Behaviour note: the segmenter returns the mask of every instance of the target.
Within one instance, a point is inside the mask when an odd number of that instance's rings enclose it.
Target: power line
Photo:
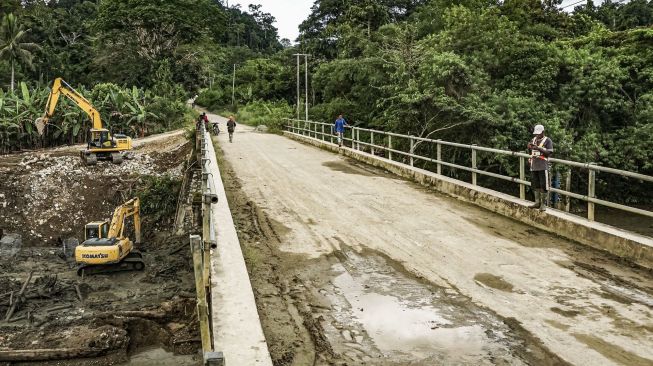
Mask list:
[[[583,3],[587,3],[587,0],[583,0],[558,8],[562,10],[563,9],[573,6]],[[627,1],[629,0],[619,0],[618,1],[614,1],[611,3],[615,4],[619,4]],[[604,2],[600,3],[603,4],[603,3]]]
[[[582,0],[565,6],[560,8],[561,9],[563,9],[573,6],[583,3],[585,3],[588,1],[586,0]]]

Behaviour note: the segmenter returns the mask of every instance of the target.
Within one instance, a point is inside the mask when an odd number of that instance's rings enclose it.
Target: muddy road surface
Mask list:
[[[650,272],[629,266],[610,256],[428,190],[384,172],[277,135],[254,132],[251,128],[239,126],[233,143],[219,135],[223,175],[248,266],[266,336],[275,365],[653,365],[653,281]]]
[[[14,351],[32,351],[25,364],[48,365],[196,365],[201,363],[197,354],[200,345],[195,310],[194,277],[188,242],[188,233],[172,233],[178,190],[191,146],[181,131],[136,140],[133,158],[120,165],[102,162],[92,167],[83,166],[78,156],[78,147],[66,147],[0,157],[0,228],[5,232],[0,244],[0,365],[22,365],[18,362],[7,363]],[[142,252],[146,266],[143,271],[117,273],[78,277],[74,261],[63,248],[62,243],[72,238],[82,241],[86,222],[110,219],[115,207],[136,195],[141,197],[143,243],[136,248]],[[130,221],[127,226],[128,235],[133,235]]]

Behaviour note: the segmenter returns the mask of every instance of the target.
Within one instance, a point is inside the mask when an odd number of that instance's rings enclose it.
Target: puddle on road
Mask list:
[[[483,327],[479,325],[458,325],[444,317],[439,309],[426,304],[415,304],[409,300],[404,300],[396,296],[367,292],[365,282],[371,278],[354,278],[348,272],[344,272],[334,279],[334,284],[340,289],[350,305],[353,317],[361,324],[376,346],[385,354],[400,353],[408,354],[421,359],[429,357],[436,348],[440,352],[452,353],[462,357],[481,355],[486,341]],[[338,270],[338,264],[334,270]]]
[[[374,176],[375,174],[362,167],[354,162],[336,161],[323,162],[322,165],[331,169],[338,172],[342,172],[348,174],[355,174],[365,176]]]
[[[486,286],[503,291],[508,292],[513,292],[513,285],[499,277],[492,274],[486,273],[477,273],[474,278],[477,281],[481,283]]]
[[[348,362],[382,365],[397,365],[409,363],[413,365],[522,365],[533,363],[526,354],[530,352],[533,340],[521,337],[497,316],[489,311],[476,306],[467,298],[454,290],[437,287],[419,280],[396,268],[385,258],[377,254],[360,254],[347,250],[337,254],[339,261],[332,263],[331,270],[333,277],[327,286],[323,286],[319,291],[331,304],[329,311],[314,315],[323,319],[322,326],[334,352],[344,356]]]

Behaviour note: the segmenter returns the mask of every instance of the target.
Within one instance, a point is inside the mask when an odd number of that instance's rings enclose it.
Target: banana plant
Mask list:
[[[147,123],[148,119],[158,119],[159,117],[155,114],[147,110],[145,105],[145,101],[146,95],[144,94],[141,100],[141,94],[137,87],[134,86],[132,89],[132,102],[127,104],[130,111],[129,115],[129,119],[130,127],[135,133],[140,126],[140,136],[144,137],[147,130]]]

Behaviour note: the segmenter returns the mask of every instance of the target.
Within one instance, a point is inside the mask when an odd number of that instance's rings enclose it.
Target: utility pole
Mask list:
[[[297,104],[296,108],[297,112],[297,118],[299,121],[300,109],[300,55],[296,53],[297,61]]]
[[[304,55],[305,63],[305,120],[308,121],[308,58],[309,54],[294,54],[297,58],[297,119],[299,119],[300,113],[300,57]]]
[[[234,64],[233,67],[232,86],[232,107],[235,106],[235,78],[236,68],[236,64]]]
[[[308,108],[309,110],[308,103],[308,58],[309,54],[305,54],[305,105],[305,120],[308,121]]]

